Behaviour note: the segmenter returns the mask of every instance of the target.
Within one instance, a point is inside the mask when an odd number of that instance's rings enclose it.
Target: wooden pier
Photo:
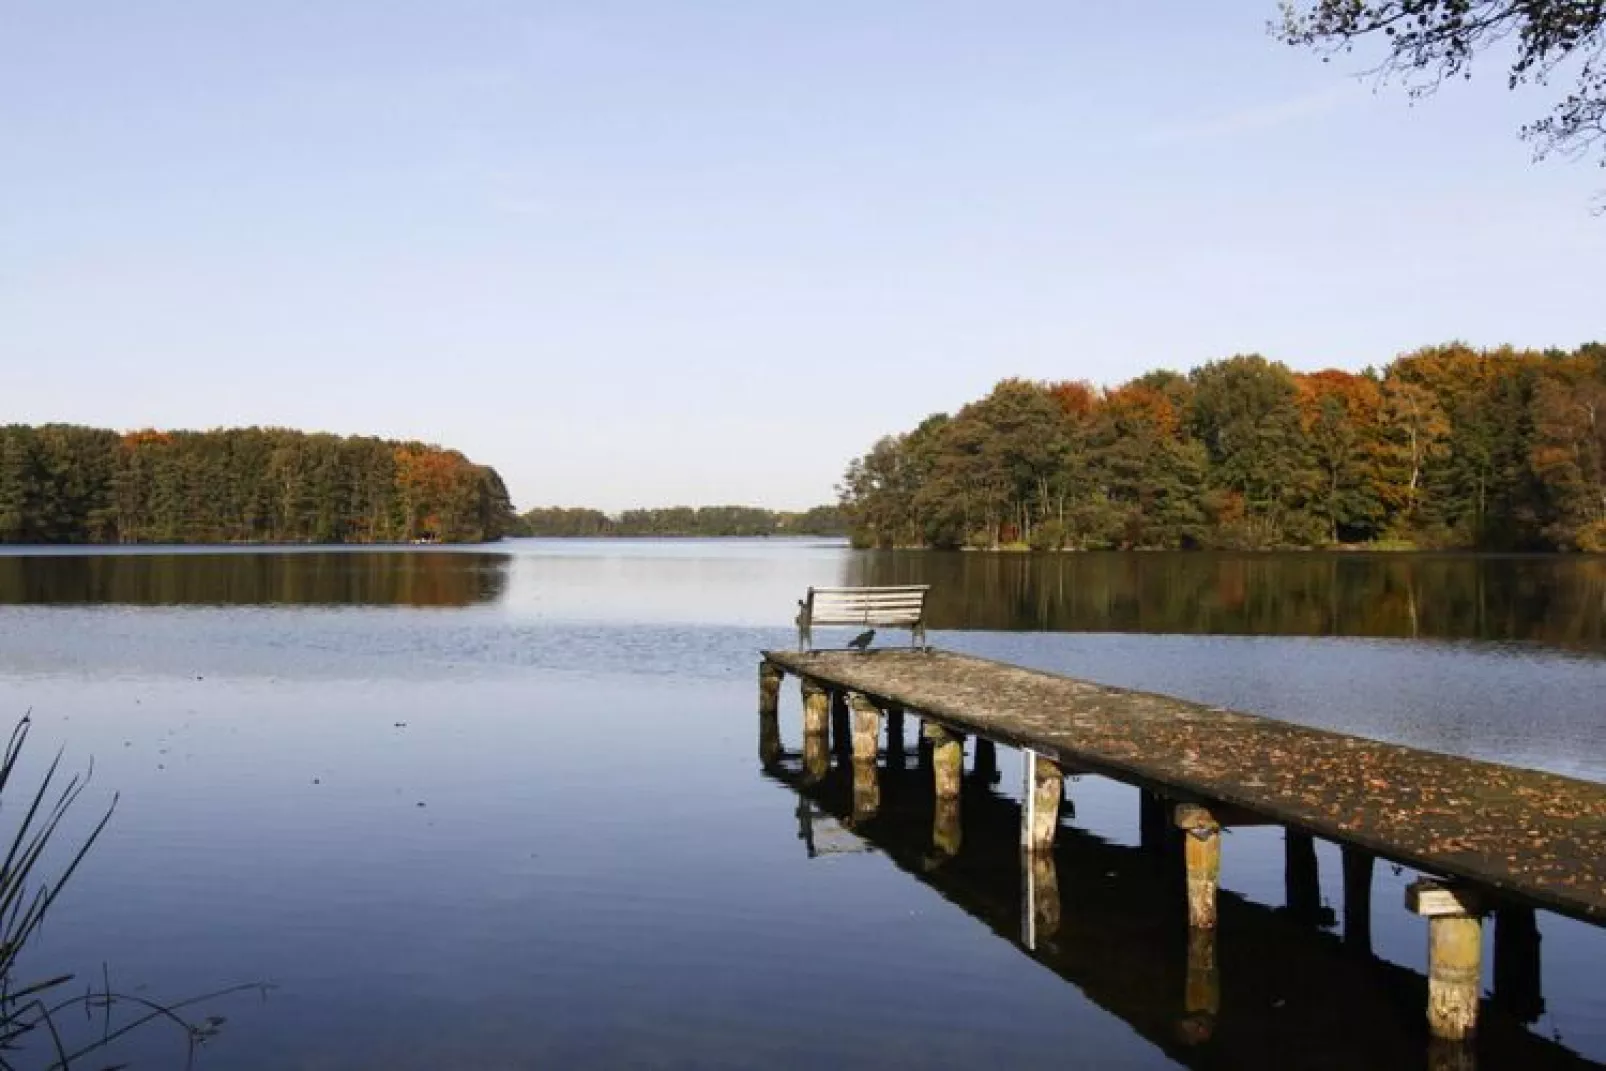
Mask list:
[[[881,716],[900,725],[905,712],[921,717],[934,794],[933,845],[951,857],[962,850],[961,773],[965,738],[1019,747],[1028,757],[1032,788],[1022,809],[1020,843],[1026,856],[1053,851],[1064,774],[1099,774],[1143,789],[1145,839],[1182,836],[1186,861],[1186,918],[1190,930],[1203,936],[1216,928],[1222,828],[1274,823],[1288,828],[1290,905],[1313,911],[1314,836],[1338,843],[1345,855],[1346,931],[1368,932],[1372,858],[1385,858],[1433,876],[1410,888],[1406,906],[1429,919],[1428,1020],[1433,1035],[1454,1042],[1473,1034],[1480,997],[1482,918],[1493,911],[1519,918],[1536,906],[1596,924],[1606,923],[1606,785],[1317,730],[1159,695],[1128,691],[945,651],[886,651],[764,652],[760,670],[760,740],[767,765],[781,752],[776,713],[782,675],[798,676],[804,696],[803,773],[817,781],[829,771],[827,711],[836,704],[854,711],[852,763],[861,818],[873,815],[877,806],[875,729]]]
[[[930,773],[889,752],[881,769],[882,804],[873,821],[859,820],[852,766],[837,765],[818,781],[805,774],[797,751],[786,750],[765,776],[797,797],[797,840],[810,855],[832,856],[875,849],[911,878],[960,908],[1185,1067],[1250,1071],[1421,1066],[1428,1041],[1421,1013],[1428,983],[1421,974],[1374,956],[1346,919],[1342,934],[1329,932],[1302,915],[1295,902],[1267,906],[1223,889],[1218,933],[1187,931],[1179,845],[1160,851],[1117,844],[1070,824],[1060,830],[1053,850],[1023,860],[1014,836],[1023,820],[1021,803],[1000,793],[983,767],[967,769],[962,793],[968,844],[963,853],[933,866]],[[1539,1013],[1537,992],[1502,988],[1497,970],[1495,991],[1480,1017],[1476,1056],[1484,1067],[1545,1071],[1580,1071],[1598,1066],[1527,1026]],[[1466,1068],[1468,1061],[1451,1058],[1439,1066]],[[1506,924],[1496,924],[1497,960]]]

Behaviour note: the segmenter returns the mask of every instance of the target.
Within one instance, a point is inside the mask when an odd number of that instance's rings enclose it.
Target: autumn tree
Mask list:
[[[1092,439],[1093,462],[1111,509],[1108,545],[1121,547],[1174,548],[1199,544],[1204,536],[1201,495],[1206,482],[1207,456],[1203,446],[1186,435],[1184,417],[1192,390],[1184,377],[1164,374],[1146,377],[1108,393],[1099,411]]]
[[[1369,376],[1328,370],[1295,377],[1302,426],[1317,479],[1311,498],[1311,510],[1323,520],[1328,542],[1372,540],[1382,534],[1385,512],[1383,480],[1379,465],[1383,444],[1381,425],[1382,395],[1377,381]]]
[[[1316,475],[1302,426],[1293,374],[1283,365],[1252,354],[1209,363],[1191,374],[1194,391],[1190,416],[1191,431],[1208,452],[1210,480],[1217,493],[1209,504],[1218,529],[1232,543],[1254,547],[1309,540],[1312,522],[1308,507],[1315,489]]]
[[[935,416],[910,433],[886,437],[850,465],[841,488],[843,516],[859,545],[995,546],[1016,539],[1038,549],[1314,546],[1394,537],[1429,546],[1516,549],[1595,548],[1606,538],[1605,345],[1590,344],[1573,351],[1478,350],[1455,342],[1402,355],[1379,371],[1296,373],[1254,355],[1214,362],[1185,375],[1157,371],[1106,391],[1073,381],[1042,384],[1008,379],[952,417]]]
[[[1396,518],[1395,524],[1407,533],[1417,527],[1426,469],[1444,458],[1450,425],[1436,395],[1424,386],[1390,374],[1384,380],[1381,390],[1380,431],[1382,442],[1379,458],[1381,489],[1384,505]]]
[[[276,429],[244,428],[200,432],[143,430],[122,435],[106,430],[64,425],[14,426],[0,428],[0,542],[383,542],[430,534],[449,542],[500,538],[512,516],[506,489],[496,472],[440,447]]]
[[[1596,552],[1606,551],[1606,376],[1580,358],[1558,362],[1541,381],[1534,400],[1535,434],[1531,460],[1536,473],[1552,493],[1557,513],[1547,534],[1556,543]]]

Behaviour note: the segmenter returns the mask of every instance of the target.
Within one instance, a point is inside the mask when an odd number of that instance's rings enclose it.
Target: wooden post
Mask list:
[[[806,680],[801,683],[802,700],[804,715],[804,764],[806,776],[812,781],[818,781],[824,778],[829,766],[828,735],[829,714],[828,707],[829,700],[824,690],[812,682]]]
[[[923,735],[930,743],[934,777],[935,805],[933,839],[938,850],[947,855],[958,855],[962,842],[960,801],[964,737],[928,719],[923,725]]]
[[[1187,932],[1188,947],[1184,1004],[1184,1016],[1179,1029],[1180,1040],[1186,1045],[1196,1045],[1207,1041],[1213,1036],[1220,1007],[1220,981],[1216,950],[1216,932],[1214,928],[1192,928]]]
[[[1026,769],[1026,792],[1030,793],[1022,810],[1022,846],[1030,854],[1052,852],[1059,821],[1059,810],[1063,793],[1063,773],[1058,765],[1026,748],[1022,753]]]
[[[1199,805],[1186,804],[1176,807],[1175,822],[1184,834],[1189,927],[1212,930],[1217,922],[1217,893],[1220,869],[1220,825],[1208,809]]]
[[[879,808],[880,796],[876,765],[880,725],[880,710],[865,696],[855,693],[848,697],[852,712],[852,753],[854,800],[854,819],[856,823],[866,821],[874,816]]]
[[[873,758],[861,759],[855,756],[852,763],[853,789],[853,817],[855,824],[866,822],[877,815],[880,804],[880,790],[877,767]]]
[[[935,790],[939,799],[958,799],[961,789],[964,736],[952,731],[933,721],[927,721],[923,728],[923,735],[931,743]]]
[[[764,767],[772,766],[780,758],[781,744],[779,721],[779,694],[784,672],[767,660],[760,663],[759,672],[760,698],[759,703],[759,756]]]
[[[885,709],[886,725],[886,762],[889,769],[898,770],[905,768],[904,712],[901,707],[889,706]]]
[[[1140,846],[1145,851],[1158,854],[1163,852],[1169,834],[1165,799],[1157,793],[1144,789],[1139,789],[1139,828]]]
[[[830,716],[832,752],[843,759],[851,754],[850,724],[850,716],[847,692],[834,688],[830,693]]]
[[[1343,940],[1346,945],[1363,954],[1371,954],[1371,897],[1375,856],[1352,845],[1344,844],[1341,849],[1344,887],[1343,900],[1344,921]]]
[[[1290,914],[1302,922],[1313,923],[1320,919],[1321,905],[1318,863],[1314,841],[1310,834],[1290,828],[1285,830],[1285,905]]]
[[[1481,984],[1482,902],[1473,889],[1420,878],[1406,889],[1406,908],[1429,919],[1429,996],[1427,1013],[1432,1037],[1460,1042],[1475,1034]]]
[[[867,760],[873,764],[878,755],[881,713],[878,707],[865,696],[853,692],[849,697],[852,714],[852,754],[855,762]]]
[[[1000,778],[996,756],[996,747],[993,741],[978,737],[975,742],[972,770],[972,776],[977,782],[989,786],[998,782]]]
[[[1541,938],[1534,908],[1510,903],[1496,907],[1493,958],[1493,997],[1524,1023],[1536,1022],[1544,1012],[1540,947]]]
[[[1426,1071],[1477,1071],[1477,1053],[1475,1043],[1470,1040],[1454,1040],[1439,1038],[1429,1038]]]

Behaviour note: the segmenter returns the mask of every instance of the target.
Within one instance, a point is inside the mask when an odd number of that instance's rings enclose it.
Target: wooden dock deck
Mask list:
[[[1436,878],[1413,886],[1407,906],[1430,920],[1430,1024],[1439,1038],[1462,1039],[1474,1031],[1480,981],[1481,917],[1497,908],[1537,906],[1591,923],[1606,924],[1606,785],[1320,730],[1160,695],[1125,690],[937,649],[872,651],[764,652],[760,670],[761,752],[780,749],[774,713],[782,675],[798,676],[804,690],[804,767],[817,778],[827,770],[827,708],[834,696],[841,717],[836,732],[844,736],[851,706],[853,762],[866,814],[877,807],[876,745],[883,716],[901,738],[903,713],[919,716],[933,752],[937,847],[957,852],[962,841],[958,789],[965,737],[1019,747],[1030,755],[1031,805],[1024,808],[1021,841],[1024,851],[1052,851],[1065,773],[1101,774],[1144,789],[1147,822],[1175,823],[1184,833],[1190,928],[1214,929],[1222,827],[1249,824],[1282,824],[1307,845],[1313,835],[1344,847],[1347,885],[1369,890],[1373,857],[1399,862]]]
[[[935,719],[960,731],[1036,751],[1072,772],[1082,770],[1161,790],[1176,799],[1227,804],[1270,820],[1444,877],[1458,878],[1576,918],[1606,924],[1606,785],[1323,731],[1158,695],[1128,691],[960,654],[887,650],[870,652],[764,653],[767,661],[799,677]]]

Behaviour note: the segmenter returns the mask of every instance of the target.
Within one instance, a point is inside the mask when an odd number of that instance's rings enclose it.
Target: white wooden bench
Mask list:
[[[871,587],[810,587],[806,599],[799,601],[800,610],[797,618],[800,651],[812,651],[812,628],[816,625],[835,625],[865,628],[887,627],[910,629],[912,647],[926,648],[925,603],[929,585]]]

